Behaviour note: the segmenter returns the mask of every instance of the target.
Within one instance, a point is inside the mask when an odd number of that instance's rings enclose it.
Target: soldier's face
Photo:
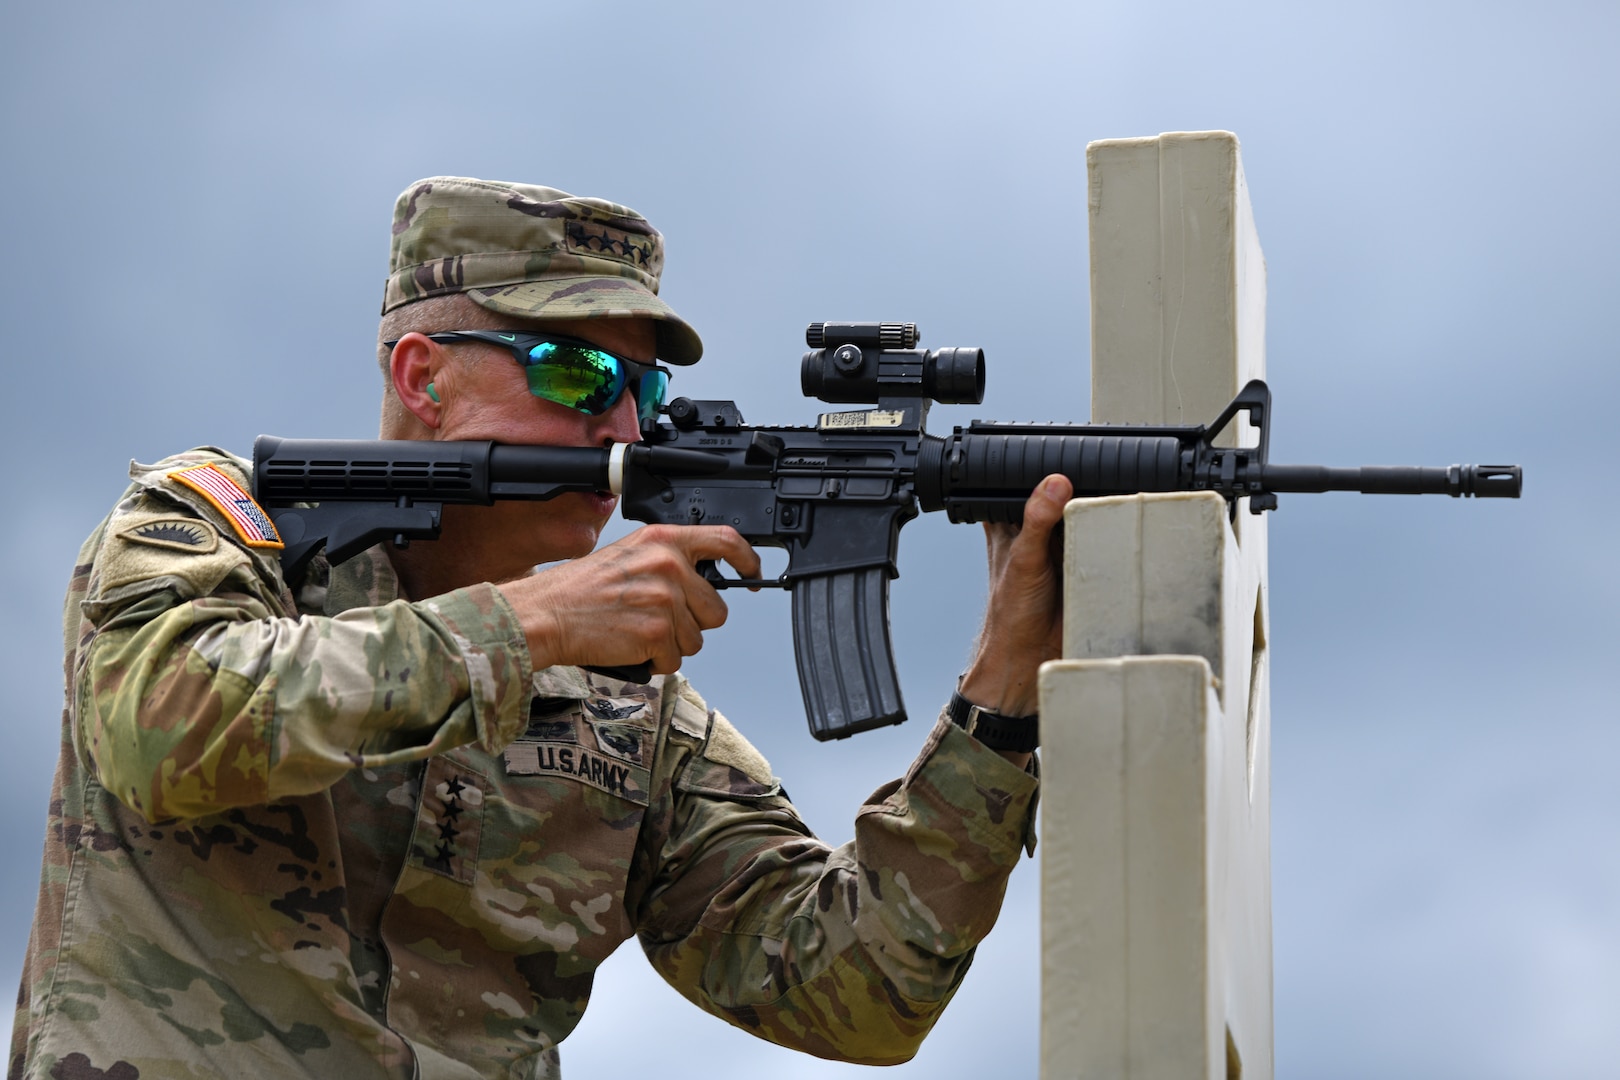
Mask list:
[[[446,405],[435,438],[445,440],[481,440],[532,445],[599,446],[640,440],[635,395],[627,392],[602,416],[590,416],[531,394],[522,367],[503,348],[474,342],[454,345],[454,350],[478,350],[471,363],[456,363],[448,373],[451,387],[438,387]],[[546,502],[503,501],[490,508],[477,508],[481,527],[499,530],[514,545],[514,554],[530,565],[583,555],[593,549],[601,530],[614,511],[618,499],[604,492],[565,494]],[[653,361],[657,338],[651,320],[639,319],[553,320],[542,324],[513,320],[509,328],[566,334],[636,361]]]

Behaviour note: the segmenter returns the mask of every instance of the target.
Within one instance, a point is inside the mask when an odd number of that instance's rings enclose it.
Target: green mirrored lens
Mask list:
[[[638,414],[641,420],[657,419],[667,393],[669,372],[651,367],[639,377],[638,400]]]
[[[616,402],[625,385],[624,367],[617,358],[601,350],[564,343],[544,342],[530,350],[525,372],[531,393],[546,400],[593,415],[603,414]]]

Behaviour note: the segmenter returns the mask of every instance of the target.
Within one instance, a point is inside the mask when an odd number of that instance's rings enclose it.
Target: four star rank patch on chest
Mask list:
[[[202,495],[225,516],[243,543],[251,547],[281,549],[285,546],[269,517],[253,498],[225,473],[212,463],[178,470],[167,476]]]

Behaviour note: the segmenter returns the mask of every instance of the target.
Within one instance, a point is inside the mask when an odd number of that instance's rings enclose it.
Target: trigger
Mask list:
[[[723,575],[714,560],[700,560],[696,566],[697,571],[717,590],[738,587],[755,589],[764,587],[783,588],[787,587],[786,575],[779,579],[757,579],[731,578]]]

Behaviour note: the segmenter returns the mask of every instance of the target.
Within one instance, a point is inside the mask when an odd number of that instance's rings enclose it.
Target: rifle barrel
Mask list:
[[[1332,491],[1347,491],[1374,494],[1445,494],[1454,497],[1480,497],[1518,498],[1522,489],[1522,468],[1518,466],[1478,465],[1455,465],[1447,467],[1395,466],[1341,467],[1281,465],[1262,466],[1261,483],[1263,490],[1279,493],[1312,493]]]

